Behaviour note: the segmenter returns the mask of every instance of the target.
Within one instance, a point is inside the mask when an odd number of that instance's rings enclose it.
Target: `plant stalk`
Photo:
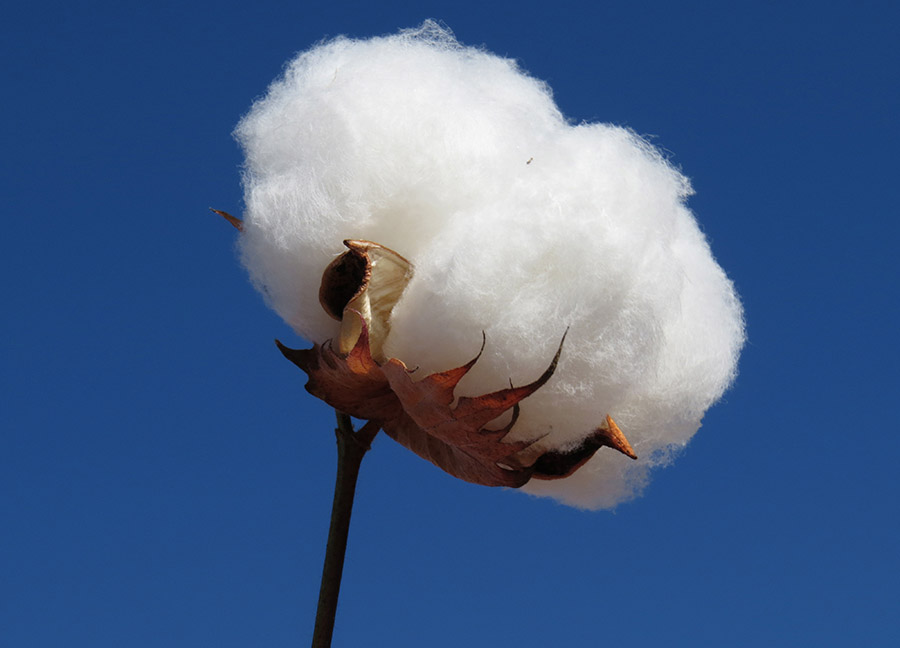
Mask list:
[[[338,425],[335,431],[337,437],[338,463],[333,505],[312,644],[312,648],[330,648],[333,632],[354,497],[361,462],[379,428],[371,422],[366,423],[358,432],[354,431],[350,415],[336,411]]]

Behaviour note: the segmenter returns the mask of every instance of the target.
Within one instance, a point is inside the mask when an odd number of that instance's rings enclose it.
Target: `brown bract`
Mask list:
[[[568,477],[582,466],[604,445],[633,458],[637,458],[627,439],[610,416],[575,448],[545,451],[540,439],[530,442],[505,440],[519,417],[519,403],[543,386],[555,372],[566,335],[547,369],[535,381],[524,386],[507,388],[477,397],[455,397],[455,388],[482,355],[459,367],[415,380],[401,359],[384,357],[382,346],[390,330],[390,315],[412,276],[412,267],[406,259],[388,248],[369,241],[346,240],[348,251],[336,258],[324,271],[319,298],[327,313],[342,323],[336,351],[330,342],[304,350],[291,349],[275,340],[282,353],[310,377],[305,389],[339,411],[366,421],[367,439],[380,428],[402,445],[454,476],[473,483],[491,486],[520,487],[532,478],[550,480]],[[504,426],[494,429],[487,425],[512,409],[510,421]],[[229,213],[212,209],[241,231],[244,223]]]
[[[558,479],[570,475],[587,461],[600,447],[608,446],[635,458],[631,447],[611,418],[573,450],[543,452],[529,465],[524,465],[516,455],[524,455],[539,442],[509,442],[504,439],[515,424],[521,401],[539,389],[554,374],[563,343],[547,369],[536,381],[521,387],[512,387],[476,397],[460,397],[453,407],[455,387],[477,361],[479,356],[460,367],[415,380],[403,362],[394,357],[379,365],[370,354],[368,330],[361,316],[356,314],[360,322],[361,333],[354,348],[346,355],[336,352],[329,343],[304,350],[293,350],[277,342],[282,354],[309,375],[306,390],[340,411],[377,424],[392,438],[455,477],[481,485],[519,487],[531,478]],[[498,429],[491,429],[486,425],[510,409],[513,417],[508,424]]]
[[[395,440],[457,478],[488,486],[520,487],[530,479],[557,479],[569,476],[589,460],[600,447],[608,446],[636,459],[628,441],[610,417],[575,448],[548,451],[541,448],[541,440],[528,442],[506,440],[519,415],[519,403],[543,386],[555,372],[565,337],[546,371],[533,382],[521,387],[511,387],[476,397],[455,397],[455,387],[480,358],[481,352],[469,362],[457,368],[432,374],[417,380],[402,360],[382,356],[382,343],[389,330],[389,316],[413,273],[408,261],[388,248],[366,241],[344,241],[349,250],[329,265],[324,274],[319,297],[324,309],[342,322],[338,350],[328,343],[304,350],[292,350],[277,342],[282,353],[310,377],[305,389],[336,409],[380,427]],[[504,427],[492,428],[488,424],[511,410],[511,419]]]

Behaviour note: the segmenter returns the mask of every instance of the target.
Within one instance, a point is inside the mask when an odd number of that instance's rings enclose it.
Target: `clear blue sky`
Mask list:
[[[893,2],[552,2],[184,2],[19,3],[5,9],[0,33],[3,309],[0,330],[0,646],[14,648],[54,646],[285,647],[309,645],[327,527],[335,460],[332,411],[303,392],[304,376],[277,353],[272,338],[303,345],[263,304],[234,257],[234,230],[206,211],[209,205],[240,213],[239,150],[229,135],[235,123],[294,53],[329,35],[371,36],[441,18],[466,44],[484,44],[552,84],[559,106],[572,119],[626,124],[670,152],[698,190],[690,203],[745,302],[749,334],[738,380],[674,466],[658,472],[642,498],[610,512],[586,513],[512,492],[459,483],[382,436],[363,464],[335,638],[336,646],[900,646],[900,516],[898,512],[898,195],[900,11]]]

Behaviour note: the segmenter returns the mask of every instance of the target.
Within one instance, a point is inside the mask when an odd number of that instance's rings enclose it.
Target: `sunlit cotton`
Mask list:
[[[458,44],[450,32],[430,21],[415,29],[365,41],[338,37],[300,54],[237,126],[236,135],[245,152],[245,223],[240,245],[243,263],[271,306],[304,338],[319,343],[336,336],[340,325],[322,311],[317,295],[323,270],[343,250],[343,239],[371,239],[410,259],[416,272],[395,309],[384,352],[425,374],[461,365],[476,355],[486,332],[485,353],[457,390],[457,395],[475,395],[534,380],[547,366],[568,327],[561,363],[551,381],[525,401],[511,438],[537,440],[548,449],[573,448],[611,414],[640,456],[638,462],[605,448],[571,477],[557,481],[530,481],[522,490],[584,508],[607,508],[634,497],[646,486],[649,469],[668,462],[698,429],[705,412],[732,383],[744,335],[742,309],[731,282],[716,262],[686,202],[691,184],[656,149],[627,129],[607,124],[572,124],[558,111],[547,85],[524,73],[514,61]]]

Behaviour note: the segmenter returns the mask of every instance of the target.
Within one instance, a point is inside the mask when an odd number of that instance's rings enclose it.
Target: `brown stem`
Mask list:
[[[353,429],[352,422],[349,415],[336,411],[338,426],[336,430],[338,453],[338,465],[333,505],[312,644],[312,648],[329,648],[331,644],[353,503],[358,475],[362,459],[379,429],[378,425],[368,422],[356,433]]]

